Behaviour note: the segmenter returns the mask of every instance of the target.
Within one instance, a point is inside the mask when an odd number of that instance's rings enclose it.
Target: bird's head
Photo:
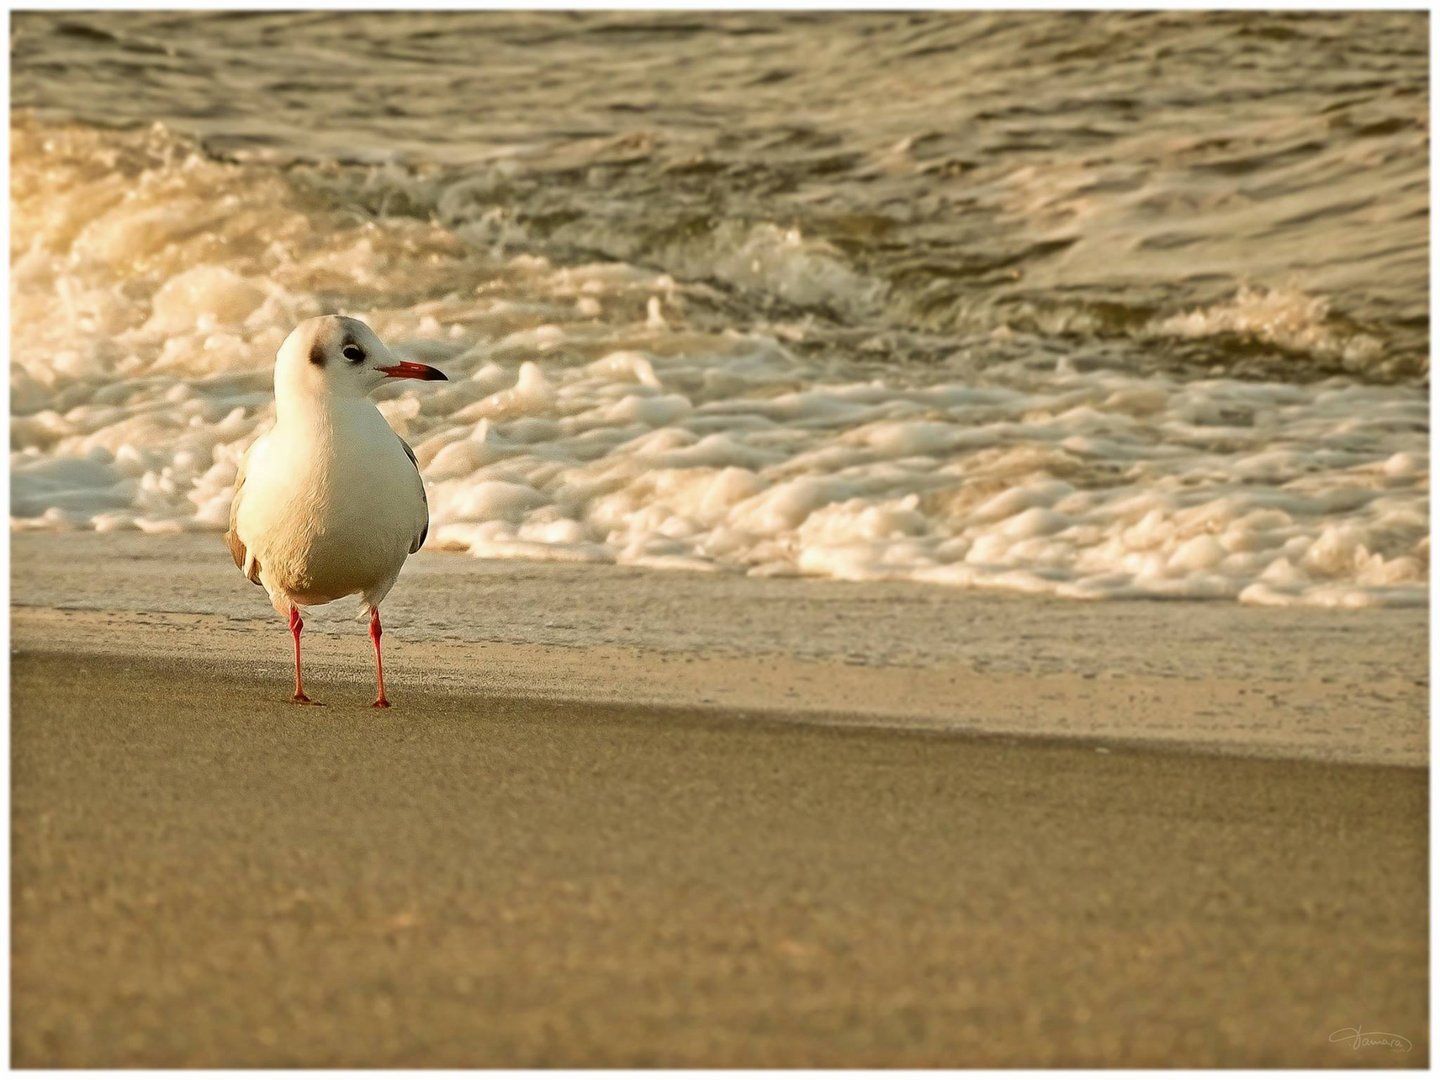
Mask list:
[[[302,321],[287,337],[277,354],[275,374],[276,395],[348,397],[365,397],[389,379],[446,380],[446,376],[434,367],[398,359],[365,323],[346,316],[327,315]]]

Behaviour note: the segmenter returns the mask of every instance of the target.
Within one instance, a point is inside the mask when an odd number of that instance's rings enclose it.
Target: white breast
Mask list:
[[[236,532],[261,565],[261,579],[278,605],[277,590],[296,605],[319,604],[357,593],[376,605],[393,584],[427,520],[422,481],[401,442],[370,401],[335,402],[331,408],[281,424],[251,449],[236,519]]]

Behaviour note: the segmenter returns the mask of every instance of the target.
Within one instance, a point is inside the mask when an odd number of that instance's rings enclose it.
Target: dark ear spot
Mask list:
[[[312,348],[308,358],[310,363],[323,367],[325,363],[325,356],[323,344],[317,340],[312,344]]]

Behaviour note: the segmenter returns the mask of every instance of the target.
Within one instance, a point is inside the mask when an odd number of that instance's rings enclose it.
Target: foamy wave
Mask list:
[[[1382,343],[1375,337],[1361,331],[1336,325],[1330,318],[1330,301],[1293,289],[1273,289],[1242,287],[1230,301],[1157,320],[1148,327],[1148,335],[1158,337],[1204,338],[1229,335],[1272,344],[1290,351],[1340,362],[1347,369],[1363,371],[1381,355]]]
[[[237,462],[274,413],[268,385],[273,352],[296,320],[331,309],[362,315],[400,351],[445,368],[451,383],[385,388],[380,408],[416,449],[431,493],[430,547],[483,557],[585,560],[682,569],[915,581],[1083,597],[1185,597],[1328,606],[1425,603],[1428,559],[1428,409],[1423,393],[1407,387],[1195,381],[1017,360],[991,363],[977,376],[963,362],[872,377],[822,354],[798,355],[769,332],[698,331],[686,316],[698,290],[668,274],[614,262],[562,267],[533,256],[498,257],[419,217],[374,218],[263,166],[215,162],[161,131],[123,137],[18,122],[14,133],[12,267],[12,522],[16,528],[219,530],[225,525]],[[792,234],[753,229],[737,237],[725,275],[765,274],[769,287],[828,302],[868,302],[867,286],[822,246]]]

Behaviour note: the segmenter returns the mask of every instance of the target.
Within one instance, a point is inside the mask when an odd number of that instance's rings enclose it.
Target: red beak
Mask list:
[[[436,368],[417,363],[402,361],[393,366],[379,368],[388,378],[415,379],[425,381],[448,381],[447,376]]]

